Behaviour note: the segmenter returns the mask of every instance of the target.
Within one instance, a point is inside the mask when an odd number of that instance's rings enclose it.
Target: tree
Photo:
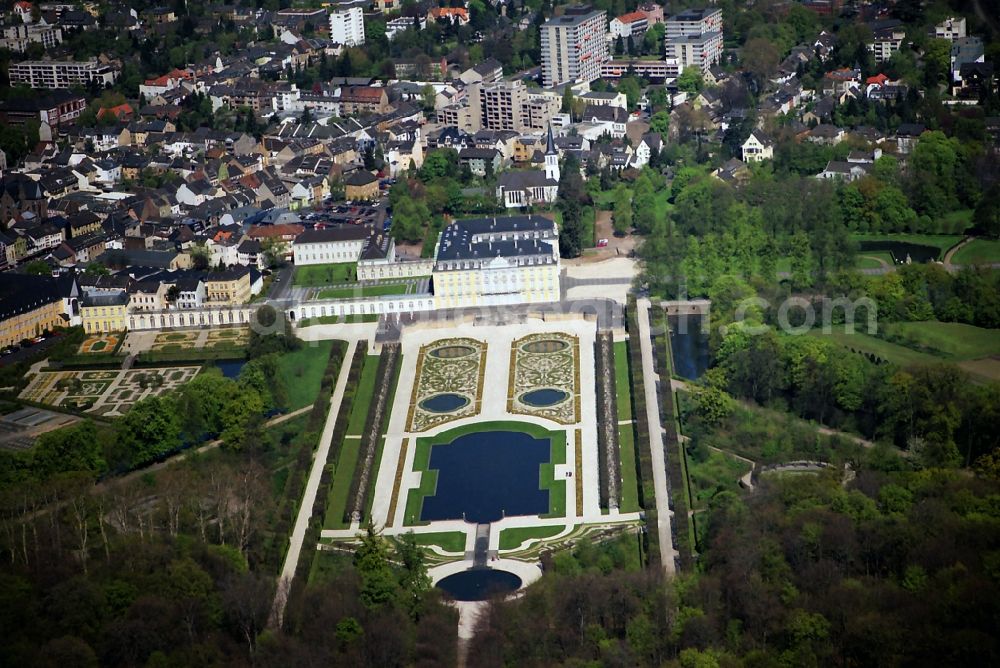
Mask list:
[[[428,84],[422,88],[421,97],[422,106],[425,112],[430,112],[434,110],[436,103],[436,93],[434,87]]]
[[[275,268],[279,268],[287,265],[287,243],[276,237],[267,237],[261,243],[261,252],[262,258],[266,267]]]
[[[422,201],[411,198],[401,200],[393,209],[392,222],[390,229],[390,233],[397,242],[408,243],[415,243],[423,239],[425,229],[431,217],[427,205]]]
[[[397,582],[389,561],[389,547],[387,541],[375,528],[370,519],[364,533],[359,535],[361,543],[355,552],[353,562],[362,580],[362,586],[359,598],[368,608],[377,608],[389,604],[395,600],[397,593]]]
[[[704,84],[702,72],[700,68],[692,65],[684,68],[676,82],[678,90],[692,94],[700,92]]]
[[[620,81],[618,87],[618,92],[624,93],[626,97],[627,107],[630,110],[635,109],[641,96],[642,91],[638,80],[633,76],[625,76]]]
[[[24,265],[24,272],[29,275],[48,276],[52,274],[52,269],[48,262],[41,260],[34,260]]]
[[[982,233],[995,239],[1000,237],[1000,185],[995,185],[985,193],[976,207],[973,216],[973,221],[976,228],[982,231]]]
[[[669,131],[669,125],[670,117],[668,112],[664,111],[657,111],[650,117],[650,132],[659,133],[665,138]]]
[[[560,255],[568,258],[577,257],[582,252],[583,244],[582,206],[585,195],[582,178],[579,171],[579,166],[575,156],[570,155],[565,158],[561,169],[557,205],[562,214],[562,223],[560,227]]]
[[[210,253],[206,247],[200,244],[192,247],[190,253],[194,269],[200,271],[204,271],[208,269],[210,263],[211,257]]]
[[[619,184],[615,192],[615,200],[613,218],[613,225],[615,236],[623,236],[627,234],[632,226],[632,204],[631,202],[632,194],[623,184]]]
[[[753,77],[759,89],[768,78],[773,74],[777,67],[780,54],[772,40],[760,38],[756,38],[747,41],[742,50],[742,58],[744,67]]]

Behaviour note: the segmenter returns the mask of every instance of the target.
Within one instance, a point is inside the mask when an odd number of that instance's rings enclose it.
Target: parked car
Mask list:
[[[599,239],[597,243],[597,247],[602,247],[600,248],[606,247],[608,246],[609,240],[606,238],[601,238],[603,239]]]

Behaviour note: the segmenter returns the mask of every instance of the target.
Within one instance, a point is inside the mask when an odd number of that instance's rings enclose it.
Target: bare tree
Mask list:
[[[93,499],[91,495],[93,484],[93,477],[88,473],[68,475],[64,480],[67,498],[66,507],[71,525],[76,537],[77,549],[84,574],[88,574],[90,523],[93,510]]]
[[[246,573],[232,576],[223,584],[222,599],[225,613],[231,624],[236,627],[246,643],[252,661],[255,654],[257,637],[267,624],[275,592],[273,580],[258,573]]]
[[[260,499],[266,498],[267,489],[265,484],[266,474],[264,469],[258,462],[251,460],[243,464],[233,477],[235,483],[227,509],[230,514],[230,525],[235,533],[234,540],[239,550],[245,554],[250,542],[251,537],[255,529],[254,521],[261,511]]]

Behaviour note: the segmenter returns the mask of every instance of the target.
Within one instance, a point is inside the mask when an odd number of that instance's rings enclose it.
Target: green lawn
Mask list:
[[[641,509],[639,504],[635,444],[634,424],[620,424],[618,428],[621,477],[620,512],[636,512]],[[629,360],[627,342],[622,341],[614,344],[615,373],[616,377],[617,407],[619,421],[632,419],[631,388],[631,380],[628,368]]]
[[[524,541],[534,538],[545,538],[553,536],[564,530],[565,525],[554,525],[550,526],[524,527],[505,529],[501,531],[499,541],[499,549],[503,550],[507,550],[519,548]]]
[[[430,451],[433,445],[447,444],[464,435],[486,431],[516,431],[528,434],[537,438],[549,438],[551,443],[550,462],[541,464],[539,476],[539,489],[549,489],[549,512],[542,517],[564,517],[566,513],[566,479],[554,479],[554,465],[566,463],[566,431],[549,431],[537,425],[518,421],[494,421],[467,425],[442,432],[433,436],[417,438],[412,470],[421,472],[421,482],[418,488],[412,489],[408,492],[404,517],[404,525],[414,525],[425,524],[419,520],[423,499],[436,493],[438,470],[429,468]]]
[[[995,330],[982,328],[967,324],[932,321],[891,323],[884,325],[885,334],[895,342],[918,351],[940,355],[948,359],[958,361],[980,358],[1000,354],[1000,338]]]
[[[327,500],[326,513],[323,526],[328,529],[348,528],[349,524],[342,519],[347,505],[350,488],[356,466],[358,462],[360,450],[360,438],[345,438],[342,450],[334,471],[333,480]]]
[[[619,421],[632,419],[631,390],[631,382],[628,367],[629,361],[628,344],[625,340],[613,344],[615,367],[615,374],[617,398],[617,409]]]
[[[317,325],[342,324],[349,324],[377,322],[379,317],[377,314],[362,314],[358,315],[338,316],[321,316],[313,318],[306,318],[298,322],[300,327],[307,327]]]
[[[638,486],[635,444],[635,429],[634,424],[626,424],[618,426],[621,474],[622,478],[619,510],[624,513],[641,511],[638,496]]]
[[[960,209],[949,213],[942,217],[942,221],[941,232],[955,234],[964,232],[972,223],[973,209]]]
[[[566,517],[566,492],[568,485],[568,480],[564,478],[556,479],[554,475],[554,465],[565,464],[566,460],[566,432],[560,431],[558,432],[544,432],[551,439],[550,462],[540,464],[539,485],[540,489],[547,489],[549,493],[549,512],[541,516],[545,518]],[[518,429],[522,431],[528,430]]]
[[[346,433],[350,435],[361,435],[367,418],[369,406],[374,399],[376,376],[380,357],[376,355],[367,355],[364,360],[362,372],[358,384]]]
[[[990,264],[1000,263],[1000,240],[996,240],[976,239],[957,251],[952,258],[952,263],[959,265]]]
[[[356,281],[356,263],[334,263],[328,264],[299,266],[295,270],[293,282],[294,286],[313,287]]]
[[[948,249],[961,241],[964,237],[961,235],[938,235],[916,234],[887,234],[883,235],[869,234],[850,235],[854,241],[895,241],[935,247],[941,250],[942,254]]]
[[[318,394],[322,377],[326,368],[333,342],[329,340],[314,342],[305,342],[300,350],[280,355],[278,359],[280,377],[285,385],[289,410],[295,410],[312,404]]]
[[[890,253],[881,251],[867,251],[865,252],[859,252],[856,262],[856,269],[877,269],[883,267],[884,264],[873,258],[877,258],[882,260],[891,267],[894,263]]]
[[[941,363],[941,358],[925,353],[920,352],[859,332],[848,334],[842,331],[835,331],[825,334],[815,329],[810,335],[824,338],[828,337],[837,343],[851,349],[868,354],[873,354],[894,364],[902,366]]]
[[[336,288],[329,288],[321,290],[318,294],[318,299],[343,299],[360,298],[407,294],[410,286],[408,284],[399,283],[395,284],[362,286],[360,283],[352,287]]]
[[[449,532],[414,533],[417,544],[425,546],[432,545],[436,545],[447,552],[464,553],[466,544],[466,533],[457,531]]]

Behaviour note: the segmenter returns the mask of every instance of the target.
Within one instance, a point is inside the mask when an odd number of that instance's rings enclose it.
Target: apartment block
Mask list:
[[[462,105],[450,105],[438,111],[438,120],[444,125],[454,126],[472,134],[481,130],[525,132],[544,131],[552,119],[561,110],[561,96],[545,91],[530,92],[521,81],[501,81],[487,84],[473,83],[467,87],[466,103]]]
[[[345,2],[330,8],[330,39],[334,42],[351,47],[363,45],[365,40],[363,8],[364,4],[359,2]]]
[[[966,19],[963,17],[958,18],[950,17],[935,26],[932,32],[932,36],[939,39],[946,39],[953,42],[967,36],[966,27]]]
[[[590,6],[568,6],[563,15],[549,19],[541,26],[541,46],[543,85],[549,87],[580,81],[589,82],[600,77],[602,64],[609,59],[606,36],[607,24],[605,11],[593,11]]]
[[[18,24],[14,25],[3,26],[0,32],[0,48],[4,48],[17,53],[24,53],[30,45],[36,43],[40,44],[46,49],[52,48],[62,43],[63,37],[61,28],[48,25],[30,25]]]
[[[665,21],[665,59],[677,68],[678,73],[687,67],[696,66],[704,72],[720,61],[723,47],[723,27],[722,10],[714,8],[704,8],[687,10],[671,17]]]
[[[37,89],[64,89],[76,85],[87,85],[95,81],[102,86],[111,86],[117,78],[118,72],[109,65],[99,63],[95,60],[84,61],[27,61],[10,64],[8,74],[12,84],[24,84]]]

